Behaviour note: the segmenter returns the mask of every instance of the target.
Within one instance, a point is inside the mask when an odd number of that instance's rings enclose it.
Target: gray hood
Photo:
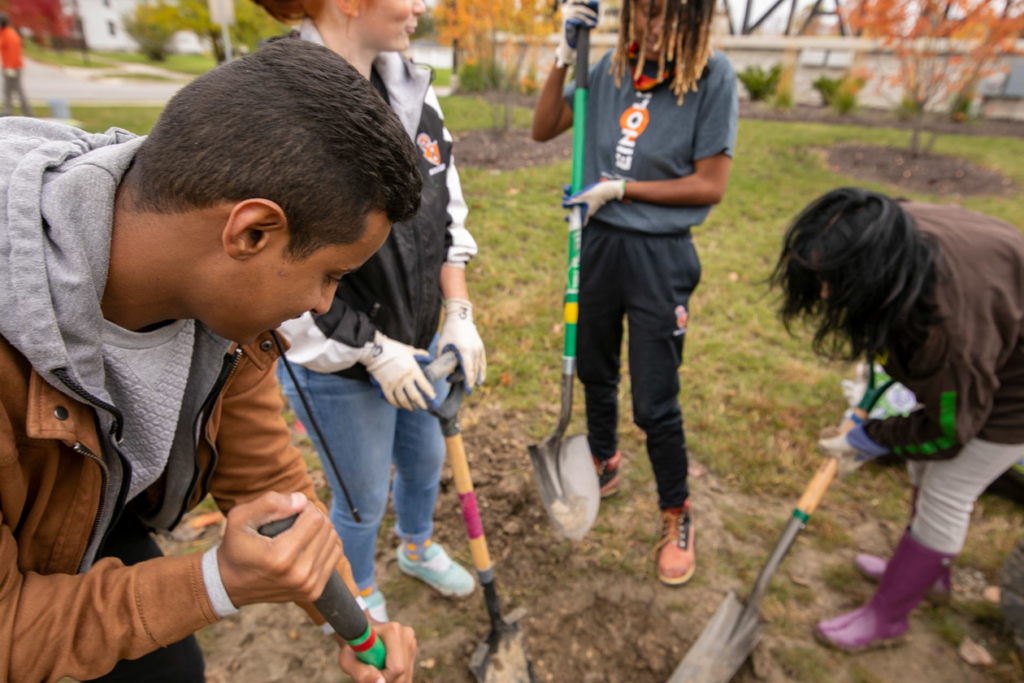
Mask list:
[[[0,118],[0,205],[7,208],[0,213],[0,334],[24,356],[45,381],[69,396],[81,400],[53,372],[63,367],[69,377],[95,396],[110,404],[104,381],[100,303],[107,278],[115,191],[144,139],[115,127],[102,134],[90,134],[64,125],[23,118]]]

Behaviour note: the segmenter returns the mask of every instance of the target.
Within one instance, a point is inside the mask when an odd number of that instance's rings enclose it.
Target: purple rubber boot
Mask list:
[[[865,578],[876,582],[880,581],[885,572],[889,561],[880,557],[868,554],[858,554],[855,558],[855,565],[858,570]],[[929,590],[927,598],[930,602],[938,604],[947,602],[950,598],[952,589],[950,567],[945,565],[938,579]]]
[[[881,579],[878,590],[868,604],[858,609],[819,623],[816,634],[823,643],[846,651],[853,652],[890,642],[902,636],[908,628],[907,616],[923,599],[949,565],[954,556],[937,552],[916,541],[908,530],[901,540]]]

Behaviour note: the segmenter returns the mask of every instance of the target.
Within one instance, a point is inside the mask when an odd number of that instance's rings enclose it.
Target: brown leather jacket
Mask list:
[[[78,573],[100,505],[102,480],[100,464],[88,455],[102,453],[92,407],[73,401],[47,384],[29,365],[26,359],[0,337],[0,681],[36,683],[70,677],[86,680],[108,673],[119,659],[133,659],[177,641],[217,620],[203,583],[200,554],[154,559],[127,568],[117,559],[100,559],[85,573]],[[281,416],[282,402],[275,373],[277,354],[268,334],[242,349],[242,358],[209,413],[207,439],[200,439],[197,458],[204,480],[212,462],[211,442],[217,447],[216,465],[209,479],[209,490],[222,512],[268,491],[301,492],[315,502],[315,491],[300,453],[290,445],[289,431]],[[338,568],[350,589],[356,590],[349,566],[344,559]],[[196,506],[203,492],[197,489],[188,507]],[[320,622],[311,606],[303,605]]]

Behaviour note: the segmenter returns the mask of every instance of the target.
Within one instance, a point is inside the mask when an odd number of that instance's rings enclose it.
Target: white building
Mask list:
[[[78,16],[81,20],[83,33],[89,49],[100,51],[137,51],[137,45],[124,29],[122,21],[123,15],[132,11],[141,0],[63,0],[65,12],[72,17]],[[179,53],[197,53],[205,51],[205,47],[193,32],[179,32],[175,37],[172,47],[173,51]]]

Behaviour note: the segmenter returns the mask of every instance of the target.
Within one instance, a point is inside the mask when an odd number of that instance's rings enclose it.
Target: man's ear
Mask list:
[[[229,215],[222,234],[222,241],[225,251],[229,257],[239,260],[246,260],[262,252],[273,242],[282,240],[286,243],[289,238],[287,219],[281,207],[273,201],[253,198],[236,203]]]

